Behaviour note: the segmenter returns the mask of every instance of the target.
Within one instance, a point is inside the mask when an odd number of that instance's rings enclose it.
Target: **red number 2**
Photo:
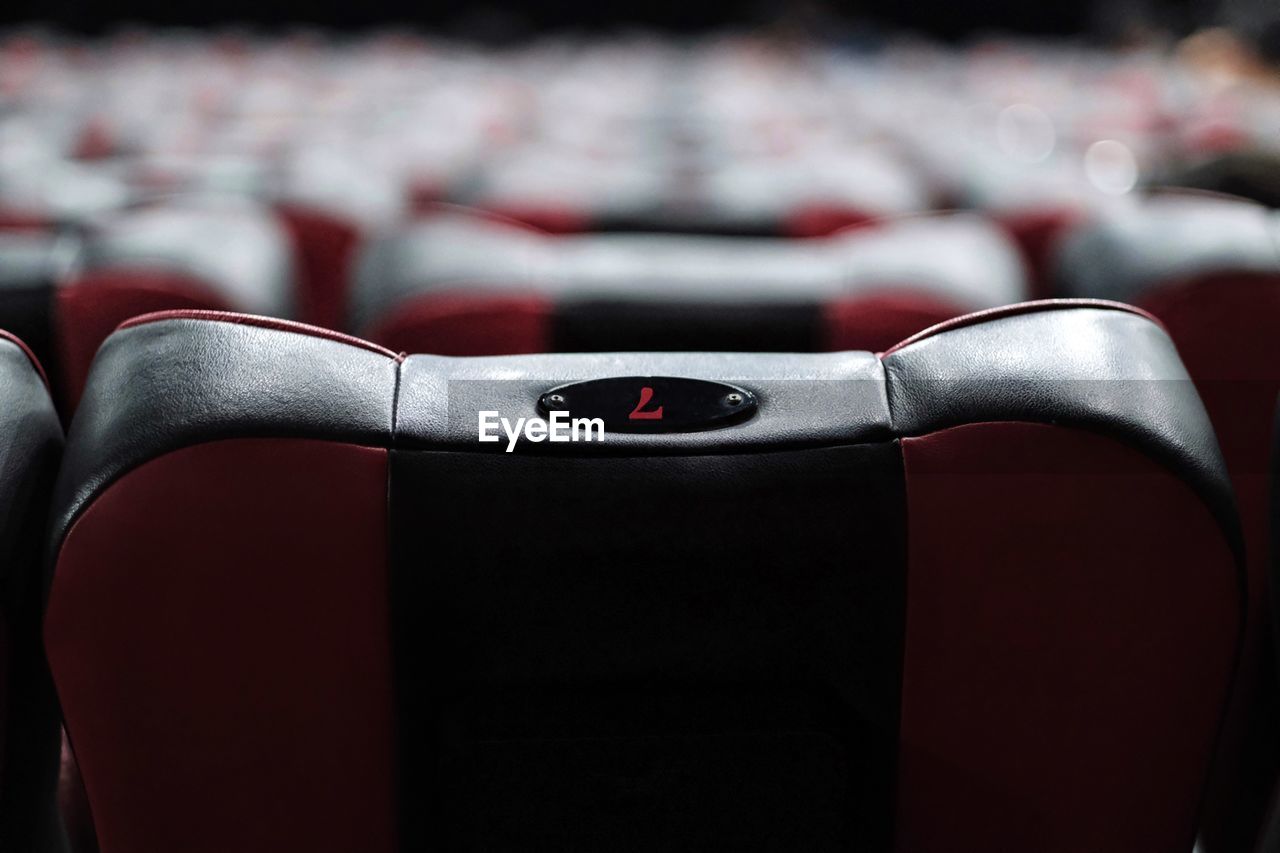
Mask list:
[[[654,393],[651,387],[645,386],[641,388],[639,401],[634,410],[630,412],[629,419],[634,420],[661,420],[663,417],[663,406],[659,405],[656,409],[649,411],[641,411],[651,400]]]

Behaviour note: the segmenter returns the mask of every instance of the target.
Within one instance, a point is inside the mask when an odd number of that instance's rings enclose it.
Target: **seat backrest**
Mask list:
[[[110,169],[95,164],[61,157],[41,151],[34,159],[19,157],[0,165],[0,228],[19,228],[23,230],[46,230],[77,223],[120,209],[131,201],[132,193],[126,182]],[[44,140],[42,145],[55,145],[51,140]]]
[[[75,257],[77,243],[73,237],[36,229],[22,232],[0,232],[0,326],[24,342],[54,381],[61,375],[59,349],[53,322],[56,287]]]
[[[104,851],[523,849],[989,850],[1114,851],[1188,849],[1235,658],[1243,587],[1231,491],[1206,417],[1166,335],[1150,320],[1118,305],[1043,303],[967,318],[877,354],[578,354],[468,359],[397,355],[350,337],[256,318],[173,314],[138,319],[113,335],[100,352],[73,429],[58,491],[45,643]],[[479,441],[480,418],[546,416],[539,403],[608,424],[602,441]]]
[[[1270,610],[1267,503],[1271,429],[1280,380],[1280,215],[1254,204],[1221,196],[1188,193],[1155,195],[1136,202],[1101,208],[1070,230],[1061,243],[1055,263],[1059,291],[1069,296],[1119,299],[1141,306],[1157,316],[1169,331],[1213,421],[1238,499],[1248,548],[1251,610],[1246,628],[1245,651],[1206,818],[1205,832],[1210,851],[1225,839],[1227,849],[1247,849],[1262,816],[1272,782],[1280,772],[1280,687],[1277,682]]]
[[[238,241],[251,245],[264,243],[265,234],[274,245],[287,237],[290,260],[289,317],[336,329],[344,322],[352,258],[365,233],[398,219],[404,211],[406,190],[382,171],[371,168],[356,152],[319,145],[313,148],[294,140],[294,146],[278,157],[195,155],[143,158],[132,166],[132,175],[142,197],[199,198],[209,199],[239,200],[238,227],[244,230]],[[217,257],[190,257],[191,261],[207,270],[219,261]],[[241,270],[253,277],[281,275],[279,271]],[[151,240],[158,225],[146,222],[146,239]],[[227,227],[220,217],[214,219],[213,228],[224,231]],[[165,211],[171,229],[176,215]],[[212,214],[197,207],[199,217]],[[262,209],[247,201],[270,205]]]
[[[227,201],[189,201],[134,208],[105,216],[80,234],[74,264],[59,279],[47,282],[49,297],[38,301],[45,314],[31,324],[45,326],[56,343],[54,378],[61,408],[68,413],[75,408],[93,357],[101,343],[118,325],[131,317],[159,310],[184,309],[243,310],[273,316],[289,316],[294,302],[293,260],[288,235],[268,211],[252,204]]]
[[[389,235],[366,251],[357,276],[354,325],[370,338],[396,351],[459,355],[637,350],[814,351],[849,349],[881,350],[928,326],[967,312],[1020,301],[1026,296],[1023,268],[1015,248],[997,228],[976,217],[960,214],[906,218],[829,237],[804,241],[667,235],[552,236],[479,216],[456,213],[443,215]]]
[[[42,651],[40,630],[44,592],[42,565],[50,497],[62,446],[62,433],[41,367],[25,344],[7,332],[0,332],[0,849],[9,850],[56,851],[63,841],[55,805],[60,740],[57,709]]]
[[[378,169],[352,152],[330,146],[304,144],[279,163],[270,183],[269,195],[279,219],[293,241],[298,281],[296,319],[336,330],[344,325],[355,255],[367,236],[403,219],[407,213],[408,192],[388,169]]]
[[[822,236],[850,226],[930,210],[933,202],[914,170],[890,149],[878,146],[824,147],[779,153],[722,152],[696,157],[627,155],[596,159],[570,149],[535,144],[525,146],[482,165],[456,196],[464,203],[554,233],[581,231],[659,231],[746,236]]]

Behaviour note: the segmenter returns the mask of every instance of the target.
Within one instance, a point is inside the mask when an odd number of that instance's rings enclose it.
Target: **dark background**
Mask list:
[[[1035,34],[1089,34],[1108,39],[1124,38],[1136,30],[1156,29],[1178,35],[1214,17],[1216,5],[1224,0],[918,0],[807,0],[789,3],[772,0],[644,0],[640,2],[609,2],[605,0],[547,0],[538,3],[507,0],[206,0],[115,0],[109,3],[78,0],[6,0],[0,4],[0,23],[41,21],[69,30],[98,32],[125,24],[196,25],[242,24],[269,29],[305,23],[343,31],[398,24],[457,35],[491,39],[516,38],[540,31],[574,29],[595,30],[634,26],[687,32],[725,25],[768,26],[827,36],[867,37],[882,29],[908,28],[945,38],[958,38],[986,32],[1021,32]]]

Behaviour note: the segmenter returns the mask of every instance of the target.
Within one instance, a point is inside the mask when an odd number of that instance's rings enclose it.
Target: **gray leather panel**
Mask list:
[[[827,205],[857,209],[878,217],[901,215],[928,209],[931,201],[928,190],[916,170],[895,152],[871,145],[840,151],[818,148],[802,158],[751,156],[728,157],[708,169],[697,188],[705,198],[705,206],[730,221],[777,221],[808,204]]]
[[[356,328],[364,327],[408,297],[441,290],[537,292],[555,300],[619,299],[676,302],[730,301],[735,303],[822,302],[888,288],[906,287],[932,293],[972,310],[1013,303],[1026,298],[1025,272],[1015,246],[993,224],[970,214],[909,217],[831,237],[804,240],[640,234],[549,236],[515,225],[454,212],[412,225],[373,244],[359,261],[355,291]]]
[[[801,158],[735,152],[735,157],[711,158],[693,168],[648,149],[645,157],[595,159],[566,155],[562,147],[533,144],[515,148],[485,165],[458,192],[461,201],[483,206],[569,209],[597,222],[612,217],[649,217],[656,222],[691,216],[729,228],[747,226],[774,227],[789,214],[808,205],[828,205],[858,210],[879,218],[928,209],[930,194],[914,169],[892,150],[871,144],[842,150],[816,147]]]
[[[267,178],[269,197],[282,202],[322,211],[365,228],[386,227],[407,215],[407,199],[403,184],[392,169],[376,167],[340,145],[322,142],[302,142],[290,155],[275,163]]]
[[[1067,424],[1105,433],[1141,448],[1186,478],[1199,491],[1231,535],[1237,536],[1233,494],[1210,420],[1169,336],[1158,326],[1139,314],[1117,308],[1082,307],[1057,310],[1016,313],[924,338],[884,357],[893,430],[899,436],[919,435],[961,424],[984,421],[1024,421]]]
[[[591,219],[644,212],[658,217],[666,206],[671,164],[659,159],[647,161],[635,158],[596,160],[577,156],[557,146],[522,145],[492,159],[474,172],[458,191],[458,200],[475,205],[500,206],[548,206],[580,212]]]
[[[15,568],[9,565],[13,543],[33,532],[24,526],[31,521],[31,508],[26,505],[33,490],[39,490],[39,484],[33,482],[41,477],[52,479],[63,441],[61,425],[45,384],[25,352],[10,340],[0,337],[0,551],[6,556],[0,564],[0,578]],[[39,512],[37,523],[43,522],[43,512]]]
[[[877,360],[869,353],[792,354],[660,353],[576,354],[467,358],[413,356],[400,367],[390,357],[336,341],[286,331],[222,322],[166,320],[129,328],[111,337],[99,355],[74,423],[57,495],[59,535],[94,493],[123,472],[157,455],[187,444],[235,436],[295,436],[343,440],[372,445],[502,452],[506,442],[482,444],[477,440],[477,411],[493,410],[510,419],[535,415],[537,396],[562,382],[601,377],[673,375],[724,381],[743,386],[759,396],[759,410],[751,419],[726,429],[678,434],[610,434],[604,443],[517,443],[517,453],[712,453],[889,440],[971,422],[1018,421],[1068,424],[1109,434],[1154,456],[1195,487],[1234,537],[1233,496],[1209,421],[1167,335],[1148,319],[1118,307],[1057,305],[1049,310],[1030,307],[935,333]]]
[[[0,165],[0,201],[9,208],[31,212],[40,217],[56,221],[73,223],[120,208],[129,203],[134,194],[126,183],[108,164],[42,156],[34,162],[21,157]]]
[[[1096,210],[1092,218],[1066,236],[1054,259],[1054,274],[1060,292],[1067,296],[1098,297],[1132,302],[1153,285],[1217,271],[1280,273],[1280,214],[1248,202],[1197,195],[1160,195],[1137,202],[1129,200]]]
[[[0,290],[29,287],[37,283],[49,283],[55,281],[73,260],[76,252],[76,242],[73,238],[42,233],[15,232],[0,232]]]
[[[247,202],[227,200],[190,200],[117,212],[95,224],[87,233],[80,263],[84,269],[141,268],[195,276],[208,284],[235,310],[280,317],[290,317],[293,300],[293,267],[289,237],[268,211]]]
[[[49,447],[60,447],[62,442],[61,426],[43,381],[25,352],[10,340],[0,337],[0,457],[0,541],[6,541],[17,532],[10,528],[11,521],[22,514],[14,503],[14,489],[30,477],[28,472]]]
[[[477,440],[479,410],[494,410],[510,420],[537,415],[538,396],[562,383],[611,376],[675,376],[728,382],[753,392],[759,401],[759,412],[742,423],[713,431],[670,434],[609,434],[604,443],[556,444],[519,442],[517,452],[552,451],[571,446],[573,454],[599,452],[714,452],[815,444],[858,443],[889,438],[888,410],[881,364],[871,353],[852,352],[821,354],[638,353],[542,355],[470,358],[414,355],[404,363],[397,418],[397,443],[401,446],[446,447],[503,451],[506,443],[480,444]]]
[[[91,496],[122,473],[165,452],[206,441],[243,436],[292,436],[385,445],[390,437],[398,366],[392,358],[361,348],[304,334],[233,323],[175,319],[129,327],[110,336],[97,354],[68,434],[68,449],[56,489],[54,525],[58,541],[73,517]]]
[[[0,690],[0,725],[5,726],[5,754],[0,766],[0,849],[60,853],[68,848],[56,807],[59,744],[58,710],[43,659],[40,630],[44,589],[41,558],[50,504],[50,493],[63,443],[61,425],[43,381],[24,351],[12,341],[0,337],[0,600],[7,637],[7,690]]]

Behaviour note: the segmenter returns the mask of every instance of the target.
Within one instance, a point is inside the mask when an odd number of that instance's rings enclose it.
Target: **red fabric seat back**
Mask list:
[[[1273,723],[1280,710],[1270,585],[1271,565],[1268,523],[1268,483],[1272,454],[1271,431],[1280,389],[1280,256],[1276,249],[1280,220],[1259,206],[1223,197],[1168,195],[1149,198],[1134,207],[1102,212],[1081,222],[1063,241],[1057,263],[1058,280],[1068,295],[1124,299],[1152,312],[1167,328],[1212,418],[1239,503],[1249,555],[1250,609],[1245,637],[1245,653],[1236,683],[1234,704],[1216,767],[1217,779],[1206,808],[1205,838],[1208,844],[1243,850],[1252,844],[1271,787],[1280,775],[1280,732]]]

